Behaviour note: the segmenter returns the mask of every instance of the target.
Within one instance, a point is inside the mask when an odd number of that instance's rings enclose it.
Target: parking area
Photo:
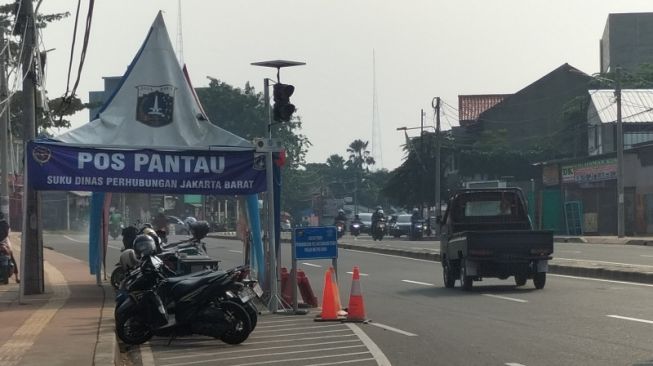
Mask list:
[[[313,322],[313,315],[289,315],[268,314],[260,316],[257,327],[245,342],[237,346],[228,345],[219,340],[206,337],[187,337],[175,339],[168,346],[169,338],[155,338],[141,348],[141,359],[144,366],[221,365],[226,366],[281,365],[293,366],[306,365],[338,365],[342,364],[367,366],[384,364],[385,357],[371,340],[355,324],[335,322]]]

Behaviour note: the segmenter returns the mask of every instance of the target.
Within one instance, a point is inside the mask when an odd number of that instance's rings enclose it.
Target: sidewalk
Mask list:
[[[44,248],[44,269],[46,285],[44,294],[25,296],[20,304],[18,297],[18,286],[12,277],[9,285],[0,286],[0,322],[3,330],[0,334],[0,364],[5,366],[20,365],[34,366],[49,365],[114,365],[114,360],[119,361],[119,354],[115,353],[117,348],[113,327],[113,313],[114,295],[110,285],[98,286],[90,274],[87,263]],[[12,232],[11,238],[17,261],[20,253],[20,237]]]
[[[598,244],[630,245],[653,245],[653,237],[624,237],[620,238],[616,236],[567,236],[561,235],[559,236],[555,236],[555,241],[558,242],[579,243]]]

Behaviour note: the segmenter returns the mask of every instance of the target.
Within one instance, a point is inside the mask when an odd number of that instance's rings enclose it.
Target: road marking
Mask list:
[[[155,366],[154,356],[153,355],[149,342],[139,346],[139,349],[141,357],[141,362],[143,366]]]
[[[525,365],[518,363],[507,363],[504,365],[509,366],[525,366]]]
[[[300,354],[314,352],[316,350],[299,350],[301,351],[278,352],[263,354],[248,355],[232,357],[221,357],[220,361],[236,360],[256,357],[260,357],[272,359],[273,360],[268,361],[240,364],[235,366],[256,365],[284,362],[289,362],[317,358],[323,358],[340,357],[348,355],[367,354],[370,352],[360,352],[345,354],[339,354],[324,356],[320,356],[305,358],[300,358],[281,360],[274,360],[275,356],[280,356],[294,354]],[[365,347],[365,345],[355,345],[351,346],[333,347],[320,349],[320,351],[336,351],[340,350]],[[195,361],[171,364],[166,365],[168,366],[178,366],[196,364],[201,363],[206,364],[207,360],[198,360],[200,361]]]
[[[414,284],[429,286],[435,286],[434,284],[423,282],[408,280],[400,280],[403,282]]]
[[[566,250],[556,250],[557,253],[563,252],[565,253],[580,254],[581,252],[582,251]]]
[[[319,265],[318,265],[310,263],[305,263],[306,262],[302,263],[302,264],[307,266],[320,268],[323,266]]]
[[[527,303],[528,301],[526,300],[508,297],[490,294],[481,294],[484,296],[500,299],[517,302],[522,303]]]
[[[397,258],[406,259],[404,260],[420,261],[429,263],[433,263],[435,261],[407,257],[403,256],[387,254],[382,253],[378,253],[367,251],[358,250],[350,249],[345,249],[343,250],[349,251],[356,252],[364,254],[371,254],[375,255],[392,257]]]
[[[306,366],[320,366],[339,365],[353,363],[355,363],[367,361],[372,361],[376,359],[374,358],[363,358],[365,359],[345,360],[347,361],[331,362],[326,363],[312,364]],[[377,364],[381,365],[379,364],[377,360]],[[390,365],[389,363],[386,365]]]
[[[596,263],[601,263],[619,265],[632,266],[649,267],[653,267],[653,265],[644,265],[629,263],[613,262],[605,261],[601,261],[589,259],[579,259],[561,258],[557,257],[554,259],[558,260],[577,261],[588,261]]]
[[[238,253],[242,253],[242,251],[238,250],[228,250],[229,252]]]
[[[284,331],[293,330],[299,330],[314,329],[314,327],[306,326],[304,327],[298,327],[283,329]],[[278,330],[260,330],[262,331],[257,330],[256,334],[273,332],[277,332],[280,330],[276,329]],[[336,324],[332,325],[324,325],[319,328],[323,329],[321,328],[336,327],[341,327],[341,324]]]
[[[653,321],[651,320],[641,319],[637,318],[627,317],[616,315],[605,315],[608,317],[619,319],[632,321],[650,324],[653,324]]]
[[[566,278],[573,279],[587,280],[592,281],[605,282],[619,284],[623,284],[636,286],[653,287],[653,284],[649,284],[633,282],[618,281],[612,280],[601,279],[575,276],[565,275],[553,274],[549,273],[546,275],[550,276]]]
[[[417,336],[417,334],[412,333],[405,331],[386,325],[379,323],[373,322],[369,322],[368,324],[376,326],[380,328],[398,333],[403,335],[410,336]]]
[[[79,243],[86,243],[89,241],[81,241],[73,238],[67,235],[63,235],[63,237],[71,241]]]
[[[653,255],[640,255],[641,257],[645,257],[649,258],[653,257]]]
[[[356,325],[349,323],[345,323],[365,345],[372,355],[375,360],[377,361],[377,365],[382,366],[390,366],[391,364],[380,348],[373,342],[371,338]]]
[[[363,273],[359,273],[361,277],[362,276],[369,276],[369,274]],[[353,275],[353,272],[349,271],[351,272],[347,272],[345,273],[349,274]]]
[[[48,278],[48,282],[51,286],[53,291],[52,297],[29,317],[0,348],[0,364],[8,366],[19,364],[24,354],[30,350],[36,339],[67,300],[70,295],[70,290],[63,274],[48,262],[44,261],[44,268]]]
[[[347,330],[343,328],[344,329],[330,330],[323,331],[317,332],[314,331],[310,332],[304,332],[285,334],[282,336],[286,337],[304,335],[313,335],[317,334],[330,333],[344,332]],[[248,339],[252,339],[259,340],[257,339],[275,338],[275,339],[279,337],[278,335],[264,336],[258,336],[258,332],[255,332],[257,333],[253,335],[248,338]],[[304,328],[307,329],[311,329],[309,328]]]

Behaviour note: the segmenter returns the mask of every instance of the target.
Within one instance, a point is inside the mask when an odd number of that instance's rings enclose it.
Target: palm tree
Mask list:
[[[369,167],[375,164],[375,160],[367,149],[369,141],[365,141],[357,139],[351,143],[347,149],[347,151],[349,154],[349,159],[347,162],[348,167],[356,169],[360,171],[364,171],[369,172]]]

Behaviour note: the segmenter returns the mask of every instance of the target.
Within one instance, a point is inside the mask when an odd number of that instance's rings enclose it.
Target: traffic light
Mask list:
[[[292,85],[278,83],[274,84],[273,91],[274,96],[273,119],[279,122],[290,122],[292,115],[296,110],[295,106],[290,103],[290,98],[294,91],[294,86]]]

